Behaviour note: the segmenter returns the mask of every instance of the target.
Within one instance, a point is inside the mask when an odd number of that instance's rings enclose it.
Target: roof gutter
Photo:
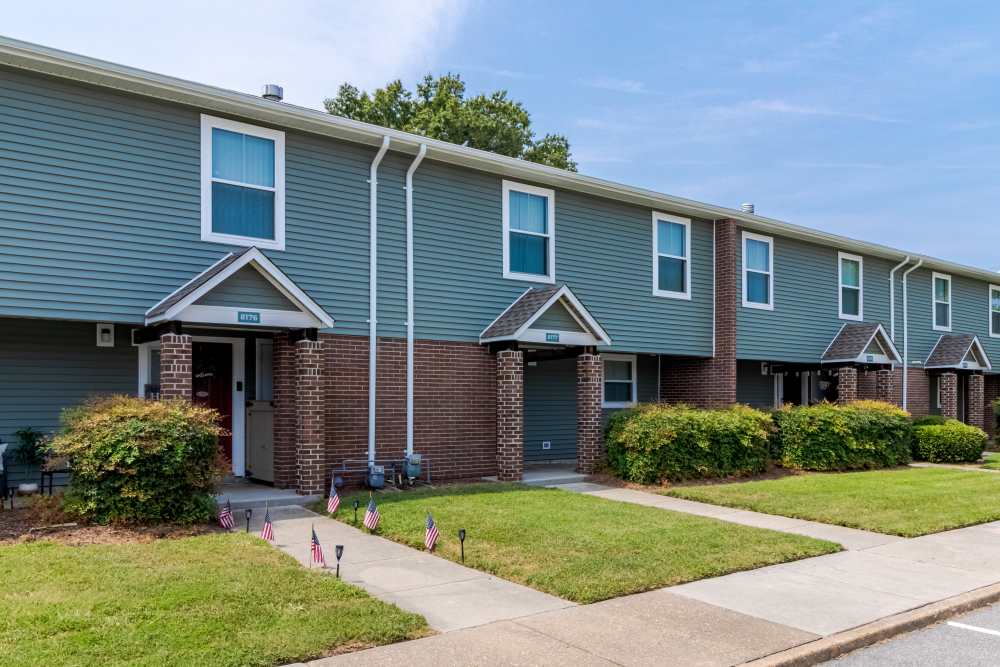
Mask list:
[[[907,411],[908,403],[908,381],[909,359],[908,353],[909,345],[908,314],[908,295],[907,291],[908,279],[909,274],[921,267],[924,263],[921,257],[914,266],[905,271],[902,276],[903,330],[904,339],[903,360],[902,395],[902,408]]]
[[[370,166],[369,184],[370,188],[370,257],[369,280],[369,363],[368,404],[368,466],[374,465],[376,453],[376,412],[377,348],[377,288],[378,276],[377,247],[378,229],[377,206],[377,176],[378,168],[390,144],[390,136],[384,136],[381,146]]]
[[[407,306],[406,337],[406,456],[413,454],[414,442],[414,340],[415,332],[413,234],[414,221],[413,202],[413,175],[426,155],[426,145],[421,145],[417,155],[411,164],[406,174],[406,302]]]

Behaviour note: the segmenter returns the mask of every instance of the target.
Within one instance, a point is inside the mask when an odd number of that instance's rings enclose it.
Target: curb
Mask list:
[[[881,619],[877,621],[745,663],[745,667],[804,667],[821,663],[890,638],[925,627],[959,614],[1000,601],[1000,584],[992,584],[966,593]]]

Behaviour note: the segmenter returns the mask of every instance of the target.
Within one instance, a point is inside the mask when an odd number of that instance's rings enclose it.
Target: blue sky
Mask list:
[[[539,131],[567,133],[583,173],[727,206],[751,200],[764,215],[992,269],[1000,269],[1000,8],[996,3],[711,2],[484,2],[465,0],[270,3],[257,1],[206,3],[184,1],[149,6],[130,2],[19,3],[4,10],[3,34],[251,93],[267,80],[285,84],[287,100],[315,107],[345,79],[367,88],[398,77],[411,85],[424,73],[462,72],[473,92],[501,87],[528,106]]]

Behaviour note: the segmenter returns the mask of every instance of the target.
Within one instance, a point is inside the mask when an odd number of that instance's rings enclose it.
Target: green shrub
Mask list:
[[[908,413],[890,404],[873,401],[858,401],[847,405],[824,403],[811,406],[787,407],[775,412],[774,417],[778,429],[777,444],[778,460],[783,467],[796,469],[826,471],[883,468],[909,463],[912,429]]]
[[[930,415],[914,420],[913,426],[918,427],[932,425],[940,425],[945,424],[948,420],[944,417],[940,415]]]
[[[766,469],[769,456],[769,438],[774,424],[768,414],[743,405],[724,410],[698,410],[685,406],[670,406],[651,404],[620,412],[610,418],[606,434],[606,440],[609,465],[616,474],[626,480],[650,484],[665,480],[678,481],[687,479],[721,477],[759,473]]]
[[[217,412],[182,401],[149,401],[132,397],[116,396],[93,401],[64,411],[62,418],[64,429],[51,442],[52,453],[68,459],[72,473],[70,484],[64,497],[64,507],[69,514],[98,523],[147,523],[166,522],[191,523],[207,521],[215,512],[213,491],[222,469],[217,437],[225,432],[217,425]]]
[[[987,434],[979,428],[965,424],[957,420],[948,420],[944,423],[921,426],[914,429],[914,458],[931,462],[974,462],[980,459],[987,440]]]

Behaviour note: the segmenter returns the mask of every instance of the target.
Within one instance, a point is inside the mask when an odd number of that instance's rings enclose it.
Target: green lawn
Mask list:
[[[199,667],[285,664],[334,652],[414,638],[427,632],[422,617],[401,611],[329,576],[301,568],[293,559],[253,537],[238,533],[115,545],[65,546],[46,541],[0,547],[0,665],[191,665]]]
[[[996,453],[986,454],[985,463],[980,467],[993,470],[1000,470],[1000,454]]]
[[[805,474],[763,481],[672,488],[664,493],[672,496],[767,513],[840,525],[907,537],[912,537],[1000,519],[1000,476],[979,472],[940,468],[906,468],[902,469],[845,473]]]
[[[441,534],[437,554],[448,559],[459,561],[458,529],[466,528],[466,565],[573,601],[590,602],[732,572],[837,551],[838,545],[809,538],[746,527],[659,509],[606,500],[565,491],[508,484],[481,484],[377,495],[381,516],[380,535],[417,548],[423,548],[426,514],[432,512]],[[350,496],[342,504],[337,518],[350,523],[353,519]],[[364,511],[368,495],[363,493],[360,513]],[[326,504],[319,503],[315,510],[323,512]]]

